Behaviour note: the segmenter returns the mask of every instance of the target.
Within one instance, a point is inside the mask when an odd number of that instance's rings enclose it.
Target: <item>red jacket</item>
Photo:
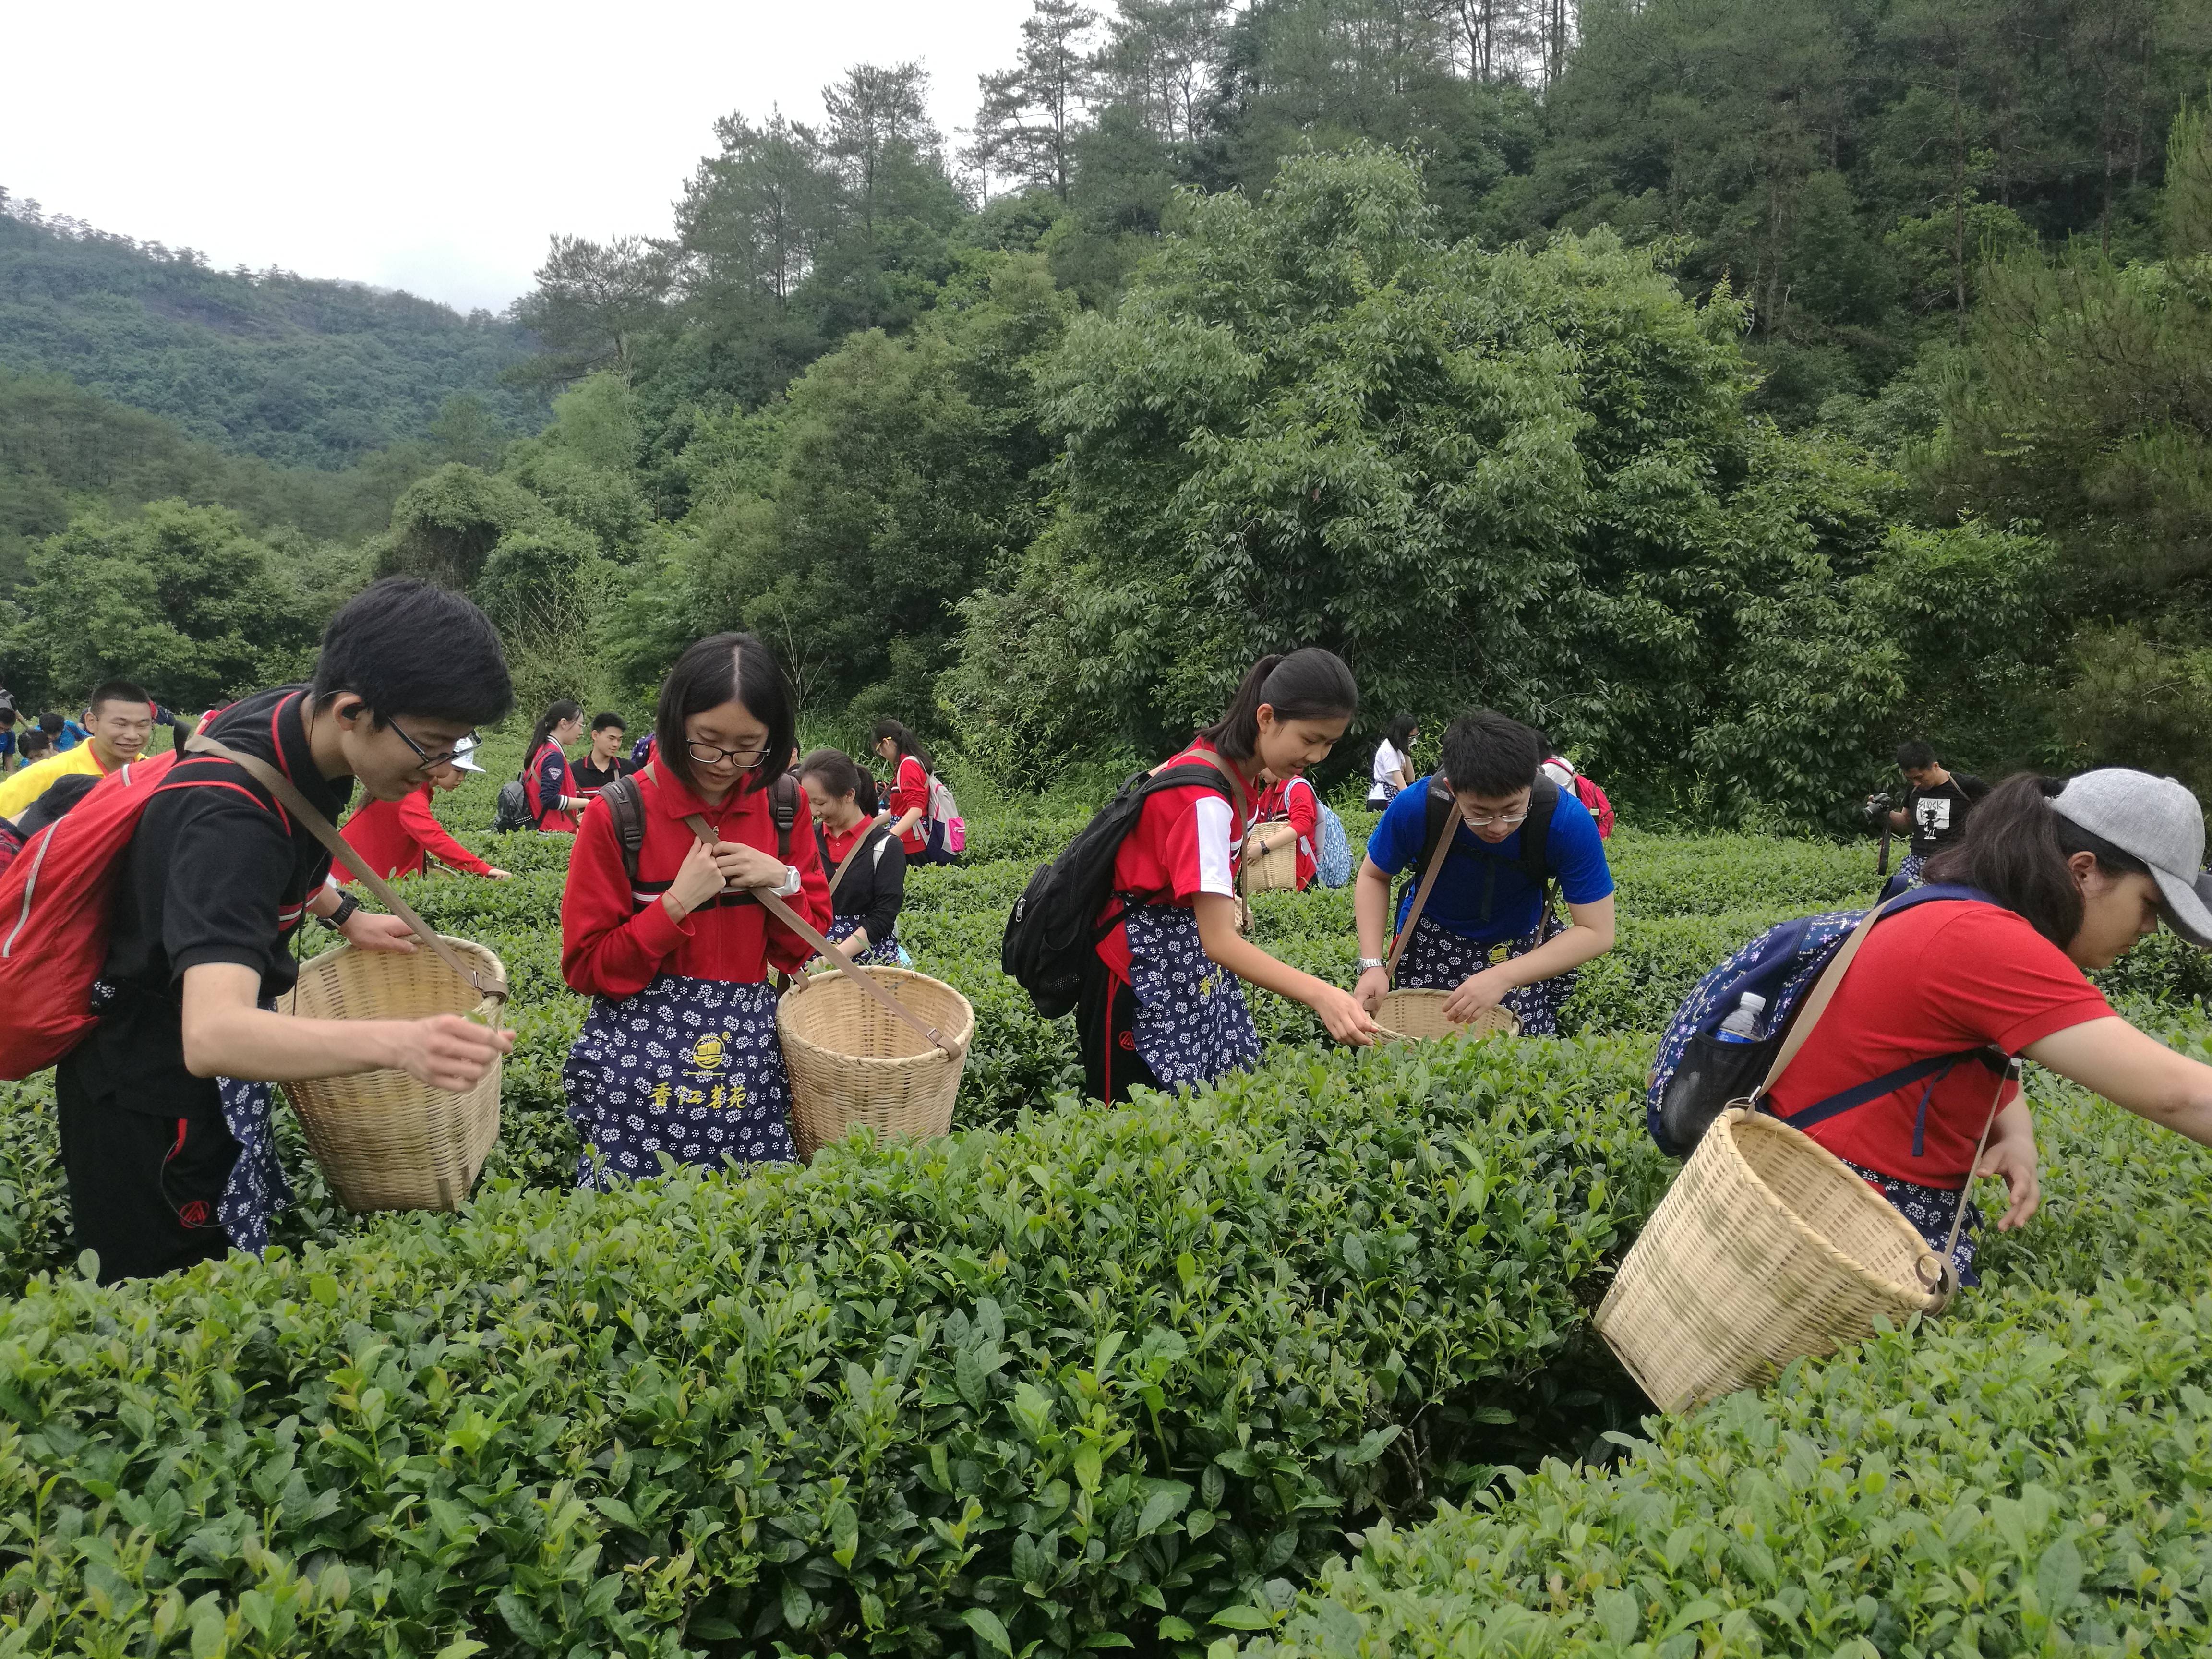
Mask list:
[[[388,880],[423,872],[426,854],[466,874],[486,875],[491,867],[453,838],[435,817],[430,804],[432,791],[428,784],[397,802],[368,800],[347,820],[342,833],[376,874]],[[333,865],[333,872],[348,883],[355,879],[350,869],[340,861]]]
[[[695,813],[703,817],[722,841],[776,853],[777,835],[768,793],[743,785],[716,808],[710,808],[656,763],[637,775],[646,830],[634,889],[627,874],[609,807],[600,796],[590,800],[571,856],[563,900],[562,970],[568,985],[581,994],[620,998],[636,994],[659,975],[747,983],[764,981],[771,967],[790,973],[804,964],[814,952],[757,902],[722,895],[675,923],[660,901],[696,838],[684,819]],[[802,797],[786,860],[801,872],[802,889],[785,902],[815,928],[826,930],[832,916],[827,882]]]

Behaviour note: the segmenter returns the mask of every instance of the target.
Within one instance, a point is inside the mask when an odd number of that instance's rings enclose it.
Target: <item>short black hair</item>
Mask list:
[[[697,641],[683,653],[661,685],[655,716],[656,763],[671,768],[685,787],[697,792],[684,723],[688,717],[736,700],[767,728],[767,751],[751,772],[751,787],[765,788],[786,774],[794,744],[795,710],[790,686],[775,657],[762,641],[750,633],[724,633]]]
[[[627,730],[627,721],[621,714],[610,711],[605,711],[593,715],[590,728],[594,733],[608,729]]]
[[[1440,767],[1451,790],[1498,800],[1534,786],[1545,754],[1538,733],[1527,725],[1487,708],[1474,710],[1455,720],[1443,734]]]
[[[52,748],[53,739],[52,734],[41,726],[27,731],[20,740],[21,753],[27,762],[35,755],[44,754]]]
[[[113,702],[135,702],[147,708],[150,716],[151,701],[147,692],[138,685],[119,678],[105,681],[94,689],[88,701],[88,710],[95,714],[103,704]]]
[[[379,728],[391,717],[413,715],[480,726],[503,719],[514,703],[511,681],[495,630],[480,609],[463,596],[412,578],[394,576],[375,581],[339,609],[325,629],[311,692],[318,704],[344,692],[360,696]]]
[[[38,724],[40,731],[50,738],[58,736],[63,730],[65,721],[64,716],[57,712],[49,712],[40,715]]]
[[[1895,752],[1896,763],[1901,770],[1918,770],[1937,764],[1936,752],[1929,743],[1921,739],[1912,739],[1900,744]]]

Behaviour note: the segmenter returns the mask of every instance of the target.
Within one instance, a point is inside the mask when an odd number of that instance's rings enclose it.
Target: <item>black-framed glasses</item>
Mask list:
[[[770,745],[765,742],[749,750],[726,749],[709,744],[690,741],[685,746],[692,762],[701,765],[713,765],[726,760],[741,769],[747,769],[759,763],[768,753]]]
[[[451,763],[460,755],[471,751],[479,745],[478,734],[472,731],[457,743],[453,748],[434,756],[426,750],[392,718],[386,721],[418,758],[418,770],[427,772]]]

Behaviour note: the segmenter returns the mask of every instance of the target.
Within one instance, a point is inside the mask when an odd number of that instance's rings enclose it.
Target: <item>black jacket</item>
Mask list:
[[[873,944],[890,937],[902,903],[908,859],[897,838],[879,821],[866,830],[863,847],[832,895],[833,914],[837,919],[856,918]],[[817,826],[824,874],[834,876],[837,866],[829,854],[826,838]]]

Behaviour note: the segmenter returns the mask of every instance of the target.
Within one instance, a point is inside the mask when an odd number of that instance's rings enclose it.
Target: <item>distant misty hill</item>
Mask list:
[[[23,375],[58,374],[106,398],[167,418],[198,440],[283,465],[340,468],[395,443],[426,439],[449,398],[472,394],[495,426],[526,432],[544,423],[542,392],[501,384],[501,371],[531,355],[527,334],[511,320],[479,311],[468,316],[409,295],[279,272],[219,272],[199,255],[100,232],[73,220],[48,216],[0,190],[0,370]]]

